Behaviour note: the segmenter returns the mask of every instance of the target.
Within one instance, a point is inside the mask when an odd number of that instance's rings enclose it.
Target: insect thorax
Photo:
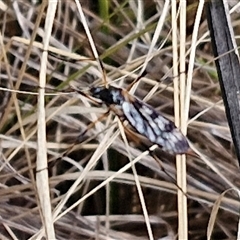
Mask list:
[[[90,89],[90,91],[93,97],[97,98],[101,100],[107,105],[115,104],[116,105],[122,105],[122,104],[124,101],[124,97],[122,94],[122,89],[111,86],[109,88],[103,87],[94,87]]]

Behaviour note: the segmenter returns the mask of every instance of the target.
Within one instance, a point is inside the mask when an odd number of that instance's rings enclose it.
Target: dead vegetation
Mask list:
[[[44,28],[48,13],[39,6],[26,1],[15,1],[5,9],[1,5],[1,108],[0,133],[1,159],[1,188],[0,193],[1,239],[39,239],[44,235],[42,230],[48,222],[44,217],[44,207],[38,197],[48,193],[47,188],[40,189],[36,187],[36,163],[38,168],[37,174],[41,172],[49,174],[50,200],[53,216],[56,239],[151,239],[151,230],[153,239],[178,238],[178,211],[176,176],[175,158],[164,153],[158,149],[154,151],[171,177],[166,175],[159,166],[147,152],[138,135],[133,139],[124,140],[123,127],[111,112],[107,118],[88,131],[82,143],[78,143],[66,157],[61,158],[61,154],[73,144],[85,127],[108,109],[104,106],[98,106],[81,95],[74,92],[74,88],[85,92],[90,86],[102,84],[102,73],[93,57],[89,41],[82,25],[75,1],[59,1],[55,18],[51,29],[50,50],[55,56],[49,54],[45,70],[42,74],[46,76],[45,96],[46,132],[46,148],[49,167],[40,169],[36,159],[42,160],[37,153],[37,148],[41,147],[37,141],[39,113],[39,81],[42,61],[42,41],[45,37]],[[213,59],[206,21],[203,13],[197,33],[200,40],[196,47],[190,99],[190,105],[187,135],[193,149],[199,153],[201,159],[187,155],[187,178],[188,220],[188,234],[190,239],[206,239],[207,231],[211,239],[235,239],[237,235],[239,208],[238,190],[240,183],[238,163],[234,153],[230,132],[226,119]],[[126,88],[137,76],[146,58],[150,56],[147,66],[147,74],[136,87],[133,94],[147,102],[170,119],[174,119],[173,60],[171,8],[170,5],[153,51],[147,54],[164,8],[164,1],[105,1],[90,1],[82,1],[85,18],[94,40],[97,50],[106,70],[109,83]],[[187,74],[190,61],[189,53],[193,46],[191,40],[197,5],[192,4],[186,9],[188,16],[185,64]],[[233,24],[239,20],[233,15]],[[132,168],[132,162],[136,162],[136,169]]]

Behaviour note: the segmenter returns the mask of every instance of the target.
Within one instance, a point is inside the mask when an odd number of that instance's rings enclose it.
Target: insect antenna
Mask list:
[[[106,88],[108,88],[108,84],[107,79],[106,69],[104,68],[103,63],[101,60],[102,59],[99,59],[99,63],[102,71],[104,84]]]

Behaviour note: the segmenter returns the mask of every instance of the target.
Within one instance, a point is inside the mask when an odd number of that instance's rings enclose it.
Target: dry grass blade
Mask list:
[[[144,198],[143,192],[141,187],[139,179],[136,168],[134,164],[132,164],[132,169],[138,194],[143,212],[143,213],[145,220],[149,239],[152,240],[154,239],[152,230],[151,225],[149,220],[149,216]],[[121,135],[126,146],[130,163],[132,162],[132,158],[128,142],[122,123],[119,120],[119,123],[118,123],[121,134]]]
[[[175,15],[170,12],[174,1],[109,1],[101,6],[101,1],[79,1],[82,12],[81,17],[74,1],[57,1],[58,5],[53,25],[48,24],[50,35],[48,48],[51,52],[45,60],[45,70],[41,70],[42,58],[44,47],[42,40],[48,33],[44,26],[48,17],[47,9],[41,12],[40,5],[34,5],[27,1],[14,1],[7,9],[0,3],[2,17],[0,41],[1,47],[0,116],[1,178],[0,204],[1,224],[0,228],[1,238],[26,239],[33,239],[44,235],[43,226],[54,221],[55,239],[117,239],[172,239],[180,235],[178,222],[188,211],[188,218],[180,228],[191,239],[207,239],[207,230],[212,208],[216,214],[210,219],[211,239],[234,239],[238,233],[237,225],[239,221],[239,199],[233,191],[224,192],[229,188],[240,189],[240,179],[234,152],[211,53],[205,16],[202,12],[203,2],[189,1],[180,14],[180,6],[176,4]],[[176,199],[178,189],[172,179],[176,179],[176,168],[173,157],[154,146],[154,152],[167,174],[160,167],[146,148],[152,145],[125,122],[119,127],[115,114],[110,111],[82,136],[82,142],[77,142],[80,133],[84,132],[87,126],[109,110],[107,106],[91,101],[88,96],[90,87],[104,86],[104,73],[108,85],[131,90],[132,95],[152,106],[160,113],[174,122],[174,111],[178,115],[183,114],[185,123],[188,123],[187,135],[192,147],[202,157],[186,156],[186,173],[181,172],[180,176],[187,181],[187,205],[182,216],[177,212],[178,206]],[[186,17],[186,41],[179,42],[180,31],[176,26],[180,21],[181,14]],[[40,70],[41,78],[46,76],[46,86],[41,91],[42,111],[45,115],[38,116],[39,80]],[[181,47],[181,70],[186,66],[187,87],[179,87],[180,66],[179,53]],[[239,30],[237,4],[232,6],[231,19],[237,34]],[[184,110],[181,104],[174,110],[173,94],[179,95],[181,91],[184,97]],[[45,187],[36,193],[35,174],[39,180],[40,173],[45,183],[49,185],[49,190]],[[42,196],[50,191],[50,199],[45,199],[47,207],[39,203],[38,194]],[[145,69],[146,73],[131,89],[131,84]],[[53,215],[53,220],[43,220],[40,209],[47,215]],[[37,148],[41,149],[41,153],[45,156],[45,161],[36,163],[36,159],[41,160]],[[42,133],[43,145],[38,144],[37,131]],[[101,63],[93,59],[102,60],[105,71],[101,70]],[[65,150],[70,154],[59,159]],[[73,143],[76,143],[71,151],[67,151]],[[215,204],[220,195],[222,200]],[[42,119],[40,126],[36,123]],[[36,168],[44,170],[36,172]],[[72,58],[69,62],[65,58]],[[177,87],[173,87],[174,80]]]
[[[224,197],[229,191],[233,191],[235,189],[228,189],[222,193],[221,194],[216,201],[213,206],[209,220],[207,231],[207,238],[208,240],[212,239],[212,235],[214,230],[214,225],[216,224],[217,216],[219,210],[221,205],[221,203]]]
[[[184,116],[185,96],[185,67],[186,57],[185,53],[186,37],[186,2],[181,2],[179,6],[180,11],[179,22],[180,20],[179,27],[180,39],[177,38],[177,34],[178,30],[176,25],[173,22],[175,32],[173,32],[173,45],[175,45],[173,49],[173,63],[174,75],[178,76],[179,73],[178,68],[181,74],[179,78],[174,78],[174,113],[176,126],[180,127],[186,134],[186,117]],[[186,155],[177,155],[176,158],[177,184],[182,191],[178,190],[178,233],[180,239],[187,239],[188,237],[187,200],[186,194],[187,190],[186,169]],[[172,13],[174,13],[172,17],[172,22],[176,21],[177,17],[176,10],[176,1],[173,5]],[[179,54],[180,63],[178,64],[179,60],[178,59],[178,50]],[[179,42],[180,44],[180,49],[177,48]]]
[[[46,148],[46,125],[45,102],[45,96],[46,76],[47,60],[48,48],[50,40],[52,30],[53,22],[55,17],[57,2],[52,2],[48,6],[43,3],[42,6],[43,12],[47,6],[47,12],[44,30],[45,30],[43,45],[44,50],[42,54],[41,61],[41,66],[39,76],[39,83],[38,108],[38,119],[37,123],[38,129],[37,142],[38,146],[37,150],[36,171],[36,183],[40,205],[40,209],[43,219],[43,227],[45,231],[44,236],[48,239],[55,239],[55,232],[53,222],[52,213],[52,209],[50,195],[48,171],[47,149]],[[38,234],[37,238],[42,238]],[[42,16],[40,15],[39,21]]]

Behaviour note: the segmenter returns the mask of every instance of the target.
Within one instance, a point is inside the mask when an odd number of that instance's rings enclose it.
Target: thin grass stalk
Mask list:
[[[37,159],[36,166],[37,172],[36,177],[36,181],[40,203],[41,210],[43,215],[43,224],[45,231],[45,237],[48,239],[55,239],[55,233],[52,216],[50,193],[48,177],[48,164],[47,157],[46,134],[45,97],[46,75],[47,60],[48,52],[48,48],[51,36],[52,28],[55,16],[57,6],[57,2],[49,2],[47,12],[45,24],[45,29],[44,33],[43,44],[44,50],[42,54],[41,65],[39,77],[39,83],[38,108],[38,121],[37,125],[38,129],[37,140],[38,145],[37,152]],[[45,5],[44,3],[41,4]]]
[[[34,27],[31,39],[29,43],[30,45],[26,53],[19,75],[18,80],[15,87],[18,89],[22,81],[27,65],[27,61],[29,58],[32,50],[32,46],[37,33],[38,28],[41,20],[42,15],[40,13],[37,19]],[[24,143],[29,137],[30,136],[25,136],[25,133],[23,128],[23,124],[19,124],[21,125],[20,130],[21,130],[21,134],[24,140],[22,144],[23,144],[28,162],[29,170],[32,182],[34,188],[35,190],[35,181],[32,169],[32,165],[31,163],[29,151]],[[18,118],[20,123],[22,123],[21,118],[20,110],[17,103],[14,101]],[[16,94],[14,91],[11,100],[10,98],[9,104],[12,104],[12,99],[13,101],[15,97],[16,99]],[[11,155],[13,157],[20,149],[21,148],[17,148]],[[42,8],[41,8],[40,12],[43,12],[45,8],[45,4],[42,4]],[[7,116],[9,112],[5,112],[5,116]],[[4,121],[4,117],[1,119],[3,123]],[[38,203],[38,199],[36,196],[37,199],[36,199]],[[40,214],[42,217],[41,211]]]
[[[172,36],[173,60],[173,74],[174,76],[178,76],[179,75],[178,66],[179,59],[178,58],[178,37],[177,16],[177,3],[176,1],[172,1]],[[180,125],[180,120],[179,99],[179,78],[175,77],[173,81],[174,81],[174,109],[175,123],[178,128]],[[184,227],[183,222],[185,221],[184,216],[184,211],[182,205],[182,195],[181,191],[178,191],[178,229],[179,239],[184,239],[183,236],[185,236],[184,232]],[[179,167],[182,167],[177,163],[181,161],[181,157],[176,155],[177,180],[177,183],[180,188],[184,190],[183,188],[181,179],[179,175]]]
[[[95,152],[92,156],[87,165],[84,169],[79,177],[73,184],[69,189],[65,196],[54,210],[54,219],[55,221],[61,217],[59,216],[63,216],[63,214],[58,215],[62,210],[66,203],[80,183],[84,180],[84,177],[95,164],[105,151],[111,142],[108,139],[113,140],[113,138],[109,138],[108,134],[112,133],[110,128],[103,140],[99,145]],[[93,52],[94,53],[94,57],[98,60],[100,73],[102,69],[100,65],[99,58],[96,48],[86,21],[81,5],[77,0],[76,2],[81,18],[82,22]],[[72,209],[71,207],[64,212],[66,213]],[[97,118],[95,115],[93,120]],[[97,127],[97,123],[95,126]]]
[[[144,196],[137,172],[135,165],[136,164],[132,164],[132,169],[136,186],[141,205],[143,212],[144,217],[147,229],[148,235],[150,240],[154,240],[152,228],[151,228],[149,216]],[[130,152],[130,148],[126,135],[124,131],[124,128],[120,120],[118,122],[121,134],[121,135],[126,146],[127,151],[128,153],[128,157],[131,164],[132,162],[132,157]]]
[[[188,224],[187,197],[185,193],[187,192],[187,184],[186,161],[186,155],[176,156],[177,179],[177,181],[183,192],[178,189],[178,203],[180,203],[179,208],[179,239],[188,239]],[[184,114],[185,100],[185,95],[186,73],[185,75],[186,67],[186,29],[186,1],[181,1],[180,4],[180,52],[179,50],[180,57],[180,63],[179,67],[180,71],[180,85],[179,83],[180,91],[180,99],[179,97],[180,102],[178,104],[180,108],[180,126],[181,130],[186,129],[186,122]]]
[[[195,59],[197,44],[197,40],[201,18],[203,12],[204,4],[204,0],[200,0],[199,3],[198,7],[194,24],[192,37],[191,44],[190,52],[188,69],[186,87],[185,102],[184,115],[186,118],[186,120],[184,122],[188,121],[189,110],[190,106],[191,90],[192,84],[193,74]],[[183,133],[185,133],[185,135],[187,131],[186,127],[184,130],[183,128]]]
[[[73,204],[67,209],[60,214],[59,215],[55,220],[57,220],[73,209],[78,205],[85,200],[90,196],[107,184],[129,169],[130,168],[131,168],[133,164],[135,164],[140,161],[143,157],[148,155],[149,154],[149,150],[152,151],[159,147],[157,145],[153,145],[150,149],[144,152],[140,155],[127,164],[112,175],[98,185],[90,191],[80,199]],[[118,134],[114,133],[114,136],[110,137],[114,139],[115,139]]]

